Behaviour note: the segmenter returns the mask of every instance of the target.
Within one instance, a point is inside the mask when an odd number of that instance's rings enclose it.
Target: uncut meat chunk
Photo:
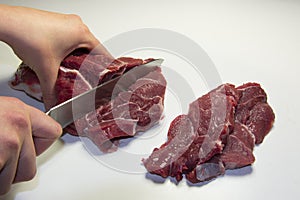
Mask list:
[[[163,76],[159,67],[155,71],[136,81],[128,90],[123,92],[116,97],[111,97],[111,91],[102,92],[99,98],[95,99],[95,104],[98,105],[96,112],[87,114],[86,116],[65,128],[64,131],[76,136],[80,135],[88,137],[102,150],[106,152],[111,152],[117,149],[118,138],[131,136],[140,131],[145,131],[154,125],[158,123],[162,116],[164,105],[164,97],[166,85],[166,81]],[[139,65],[147,63],[154,59],[150,58],[145,60],[127,57],[123,57],[113,60],[111,60],[102,55],[89,55],[87,50],[80,49],[73,52],[63,60],[59,69],[55,87],[57,104],[61,103],[113,78],[120,76],[135,67]],[[24,64],[21,64],[11,81],[9,83],[13,89],[21,90],[30,96],[42,101],[42,96],[40,84],[38,78],[32,69]]]
[[[37,76],[33,70],[23,63],[21,63],[11,80],[9,81],[9,85],[14,89],[16,90],[25,91],[27,95],[40,101],[42,100],[42,93],[39,81]]]
[[[57,104],[61,103],[75,96],[91,89],[96,86],[105,82],[113,78],[121,75],[132,68],[136,66],[144,63],[144,61],[140,59],[128,58],[120,58],[112,61],[108,59],[102,55],[89,55],[84,54],[80,55],[71,55],[65,59],[62,63],[59,71],[59,75],[56,84]]]
[[[116,140],[125,137],[132,137],[138,132],[147,130],[159,122],[163,114],[164,104],[164,97],[166,86],[166,82],[161,73],[161,69],[158,67],[156,71],[152,72],[140,79],[130,86],[128,91],[120,93],[115,99],[100,107],[94,112],[89,113],[86,117],[75,121],[77,133],[81,136],[85,136],[89,138],[104,152],[110,152],[115,150],[114,144],[118,144]],[[110,140],[114,139],[114,141]]]

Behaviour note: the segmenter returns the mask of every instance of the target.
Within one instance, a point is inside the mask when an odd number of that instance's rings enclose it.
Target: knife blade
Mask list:
[[[62,103],[51,108],[46,114],[53,118],[55,120],[64,128],[76,120],[83,117],[88,113],[95,110],[99,103],[95,101],[95,98],[99,99],[104,98],[113,98],[112,95],[116,96],[116,95],[122,91],[124,91],[138,79],[142,77],[155,70],[163,61],[163,59],[156,59],[154,60],[142,65],[134,67],[122,75],[114,78],[104,83],[97,86],[92,89],[70,99]]]

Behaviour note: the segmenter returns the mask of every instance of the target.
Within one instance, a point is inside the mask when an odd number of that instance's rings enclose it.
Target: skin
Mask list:
[[[44,103],[47,110],[55,104],[55,92],[54,88],[60,63],[69,53],[78,48],[86,48],[98,54],[103,54],[109,57],[113,58],[94,36],[83,22],[79,16],[70,14],[63,14],[44,11],[30,8],[2,5],[0,3],[0,41],[4,42],[10,46],[18,57],[35,71],[40,81],[43,95]],[[62,130],[59,124],[39,110],[30,106],[15,98],[9,97],[0,97],[0,187],[0,195],[7,193],[13,183],[31,180],[35,176],[36,170],[36,157],[46,150],[55,140],[61,136]]]

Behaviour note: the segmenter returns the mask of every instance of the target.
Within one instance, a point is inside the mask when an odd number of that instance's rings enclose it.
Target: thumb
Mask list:
[[[28,105],[28,109],[30,114],[30,118],[32,126],[32,134],[34,142],[36,153],[38,155],[39,155],[45,151],[48,147],[52,145],[55,141],[57,139],[61,136],[62,132],[62,129],[60,125],[54,120],[43,112],[33,107],[29,106]]]

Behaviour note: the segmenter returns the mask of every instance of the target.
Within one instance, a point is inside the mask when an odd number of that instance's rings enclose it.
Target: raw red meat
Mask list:
[[[246,166],[252,164],[255,160],[253,153],[254,145],[262,142],[264,138],[271,129],[275,118],[275,116],[271,108],[267,103],[267,95],[258,83],[248,83],[236,88],[230,84],[223,84],[190,104],[188,115],[181,115],[180,119],[186,122],[191,121],[193,125],[187,132],[187,123],[181,123],[180,130],[176,125],[178,121],[178,116],[171,124],[168,133],[168,141],[159,148],[154,149],[153,153],[146,159],[143,160],[144,165],[149,172],[164,177],[170,176],[175,177],[177,181],[180,181],[184,175],[189,182],[194,183],[206,181],[224,174],[226,169],[234,169]],[[159,168],[159,162],[165,159],[167,155],[175,155],[177,151],[176,147],[181,145],[185,145],[185,152],[180,154],[177,159],[174,159],[163,167]],[[189,146],[184,139],[176,140],[177,135],[187,137]],[[171,143],[176,143],[175,147],[169,147]]]
[[[265,136],[268,134],[272,127],[275,116],[271,108],[267,102],[267,96],[265,92],[258,83],[248,83],[241,86],[237,87],[237,89],[240,94],[240,98],[239,103],[237,107],[236,114],[236,119],[247,126],[255,136],[255,143],[258,144],[262,143]]]
[[[76,129],[77,133],[82,136],[86,136],[92,139],[95,144],[104,152],[112,151],[116,150],[118,142],[117,138],[129,137],[133,136],[138,132],[147,130],[158,122],[163,114],[164,102],[164,98],[166,83],[159,67],[156,71],[152,72],[140,79],[130,87],[128,91],[120,93],[116,98],[101,106],[97,110],[86,115],[86,117],[75,121]],[[74,134],[72,130],[68,131]]]
[[[182,127],[179,129],[174,125],[178,118],[176,118],[171,124],[168,134],[173,136],[168,138],[168,141],[163,146],[169,146],[168,143],[174,143],[174,138],[180,137],[183,133],[184,138],[190,138],[192,137],[187,135],[195,135],[193,141],[188,145],[185,144],[185,151],[179,158],[171,163],[168,163],[168,167],[163,168],[167,170],[160,169],[158,172],[150,170],[155,166],[157,168],[156,163],[153,159],[152,155],[143,161],[146,168],[151,172],[165,177],[167,176],[176,177],[177,181],[182,180],[182,174],[187,174],[194,170],[196,166],[201,164],[211,159],[215,155],[221,153],[225,141],[234,124],[234,109],[237,104],[237,92],[233,86],[229,84],[224,84],[193,102],[190,105],[188,115],[184,116],[184,121],[191,121],[193,127],[188,132],[186,127]],[[173,148],[168,153],[173,154],[177,154],[177,148]],[[182,140],[178,140],[179,144],[176,145],[181,145]],[[157,150],[156,153],[157,155],[160,150]],[[160,155],[163,157],[164,154]]]
[[[212,179],[220,175],[223,175],[225,172],[225,168],[222,161],[219,156],[214,156],[209,160],[201,164],[197,164],[193,170],[186,174],[186,179],[190,181],[192,183],[197,183],[207,181]]]
[[[133,136],[140,131],[145,131],[157,123],[158,123],[162,116],[164,107],[164,97],[166,86],[166,82],[158,66],[156,71],[152,72],[141,78],[131,85],[127,91],[121,93],[111,100],[111,90],[105,98],[96,99],[96,104],[102,102],[100,106],[93,112],[89,113],[83,118],[78,120],[73,124],[65,128],[65,132],[75,135],[85,136],[89,138],[104,152],[111,152],[117,150],[118,139]],[[88,52],[79,50],[73,53],[63,60],[60,67],[58,77],[56,83],[56,90],[57,104],[67,100],[113,78],[121,75],[131,69],[139,65],[146,63],[154,59],[145,60],[126,57],[122,57],[117,59],[112,62],[102,55],[88,55]],[[24,91],[29,95],[37,99],[42,101],[42,96],[39,81],[36,75],[28,66],[21,64],[10,83],[12,88]]]
[[[171,124],[172,129],[169,129],[168,136],[168,141],[159,148],[155,148],[153,152],[147,160],[144,160],[144,164],[148,170],[155,174],[159,175],[166,178],[168,176],[176,177],[177,181],[182,179],[182,171],[188,166],[182,166],[182,164],[187,162],[188,158],[184,155],[197,136],[195,132],[191,121],[187,115],[180,115],[173,120]]]

